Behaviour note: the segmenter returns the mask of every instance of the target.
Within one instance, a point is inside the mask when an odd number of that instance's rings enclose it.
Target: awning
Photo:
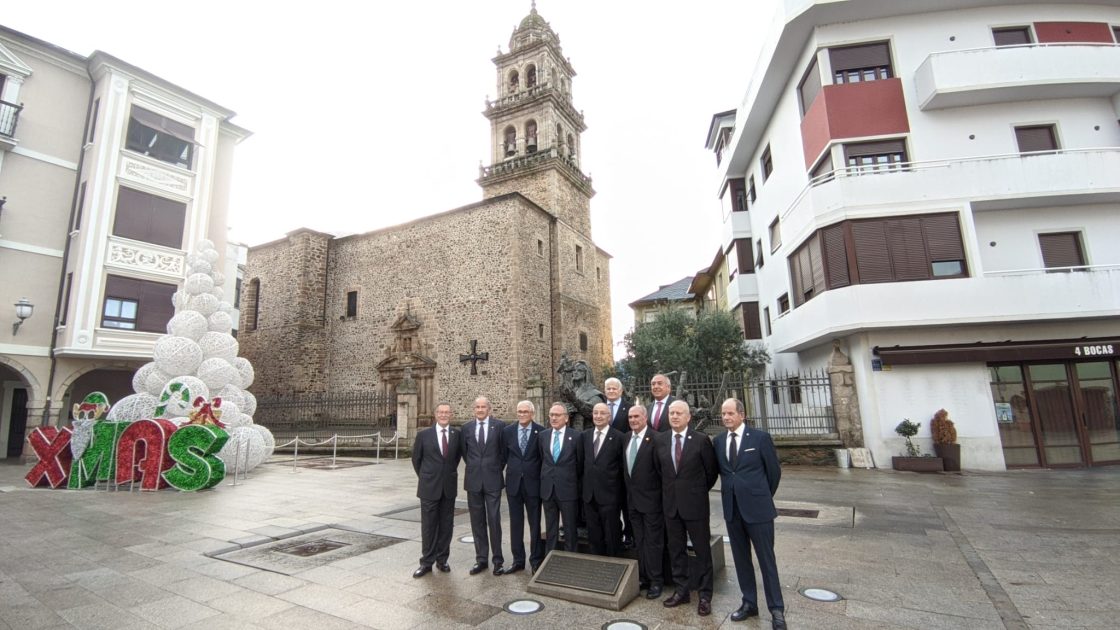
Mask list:
[[[1055,340],[987,342],[918,346],[876,346],[872,351],[886,365],[986,362],[1053,361],[1105,359],[1120,357],[1120,337]]]

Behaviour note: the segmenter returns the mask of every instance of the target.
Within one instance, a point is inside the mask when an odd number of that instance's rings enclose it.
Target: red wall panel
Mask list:
[[[830,139],[828,116],[825,94],[822,90],[813,102],[801,122],[801,132],[806,169],[811,168],[816,159],[828,144]]]
[[[825,86],[802,121],[801,125],[803,148],[805,154],[806,168],[810,168],[830,140],[908,133],[909,127],[901,78],[884,80]]]
[[[1110,26],[1105,23],[1083,22],[1036,22],[1034,26],[1038,43],[1114,43],[1113,37]]]

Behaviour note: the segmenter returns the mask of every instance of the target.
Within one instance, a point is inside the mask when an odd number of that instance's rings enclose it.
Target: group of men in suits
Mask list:
[[[557,402],[548,409],[548,428],[534,422],[535,408],[529,400],[517,403],[517,423],[505,424],[491,417],[489,401],[482,396],[474,402],[474,419],[459,428],[450,427],[451,407],[443,403],[436,408],[436,425],[417,434],[412,459],[419,479],[417,494],[421,501],[423,555],[413,577],[423,577],[434,567],[447,572],[459,459],[466,461],[466,488],[476,553],[472,576],[487,569],[491,558],[495,576],[537,569],[548,553],[559,546],[562,527],[564,551],[577,551],[577,519],[582,506],[593,554],[620,556],[624,536],[632,536],[638,557],[640,581],[648,599],[660,598],[665,583],[664,560],[667,554],[675,590],[662,604],[671,608],[691,602],[691,589],[698,590],[698,615],[710,615],[713,584],[709,493],[720,477],[722,502],[743,603],[730,617],[736,622],[759,614],[751,548],[758,559],[774,629],[785,629],[784,609],[774,553],[774,520],[777,515],[772,498],[781,476],[772,438],[764,431],[746,428],[742,402],[729,398],[720,409],[726,431],[714,439],[690,427],[689,404],[670,395],[670,379],[659,373],[651,381],[652,399],[647,407],[623,402],[621,382],[611,378],[604,384],[608,402],[593,406],[593,427],[580,433],[568,426],[567,407]],[[510,512],[512,564],[505,568],[501,549],[500,494],[504,488]],[[692,540],[696,566],[690,571],[687,541]],[[529,522],[529,549],[524,548],[524,523]],[[541,532],[541,511],[545,520],[543,542]]]

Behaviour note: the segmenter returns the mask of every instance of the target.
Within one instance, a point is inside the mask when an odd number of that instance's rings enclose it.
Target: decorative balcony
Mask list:
[[[586,129],[582,112],[576,110],[572,104],[570,94],[566,94],[555,88],[546,81],[524,90],[519,91],[505,97],[487,102],[484,114],[487,118],[491,119],[520,107],[531,105],[544,98],[552,97],[557,106],[571,119],[581,132]]]
[[[574,159],[565,156],[556,148],[551,148],[514,158],[508,159],[488,167],[480,166],[478,184],[484,185],[547,167],[556,166],[575,183],[591,191],[592,181],[590,177],[582,173]]]
[[[774,321],[772,341],[775,352],[798,351],[824,343],[831,339],[867,330],[967,324],[980,324],[1114,318],[1120,315],[1120,264],[1081,267],[1075,273],[1053,273],[1056,269],[1028,269],[988,272],[978,277],[956,279],[856,285],[824,292]]]
[[[18,105],[4,101],[0,101],[0,148],[5,148],[9,149],[15,146],[15,134],[20,114],[23,108],[22,104]]]
[[[1120,46],[1108,44],[1036,44],[1021,46],[987,48],[933,53],[926,58],[915,73],[915,84],[919,107],[923,110],[1056,98],[1108,97],[1120,93]]]

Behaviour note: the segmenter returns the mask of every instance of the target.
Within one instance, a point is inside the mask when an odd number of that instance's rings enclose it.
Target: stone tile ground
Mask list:
[[[198,494],[31,490],[21,481],[27,466],[0,463],[0,628],[316,628],[598,628],[611,619],[633,619],[653,628],[769,628],[768,617],[737,624],[727,620],[740,601],[732,569],[717,573],[713,616],[702,620],[691,606],[671,610],[641,597],[619,614],[542,597],[544,611],[524,618],[504,612],[502,605],[525,594],[526,574],[500,577],[467,575],[474,549],[453,542],[450,573],[411,579],[419,552],[419,523],[400,517],[416,505],[415,479],[408,461],[333,470],[297,469],[282,465],[259,466],[246,481]],[[777,553],[791,628],[1013,628],[1115,628],[1120,608],[1120,468],[1071,471],[1015,471],[1006,473],[920,476],[912,473],[787,467],[778,497],[781,507],[821,507],[821,519],[779,518]],[[404,539],[401,543],[285,575],[208,557],[223,550],[298,534],[328,525]],[[807,586],[831,588],[846,598],[837,604],[814,603],[797,593]],[[723,533],[717,490],[712,496],[714,533]],[[456,517],[456,537],[470,533],[466,514]]]

